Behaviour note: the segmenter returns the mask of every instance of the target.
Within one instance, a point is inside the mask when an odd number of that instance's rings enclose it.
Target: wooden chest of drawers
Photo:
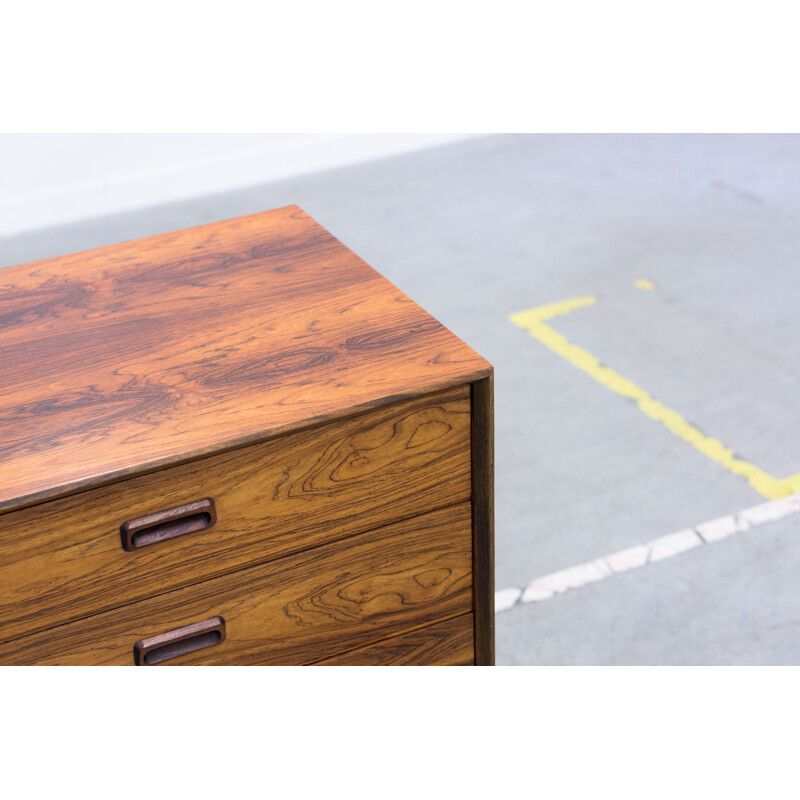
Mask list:
[[[294,205],[270,212],[0,270],[0,664],[493,664],[493,414],[491,366]]]

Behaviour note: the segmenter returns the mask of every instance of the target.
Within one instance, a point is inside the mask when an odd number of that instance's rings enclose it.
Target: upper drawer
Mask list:
[[[212,456],[0,516],[0,642],[169,591],[179,587],[462,501],[470,497],[470,387],[465,385],[382,408],[263,443]],[[130,551],[123,549],[121,527],[127,521],[206,498],[214,500],[217,521],[210,527]]]

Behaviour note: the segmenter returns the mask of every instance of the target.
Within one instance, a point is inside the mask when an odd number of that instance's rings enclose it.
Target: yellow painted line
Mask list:
[[[645,291],[651,291],[655,289],[655,284],[651,280],[645,279],[635,279],[634,284],[635,288]]]
[[[738,476],[744,477],[752,488],[768,499],[773,500],[800,491],[800,474],[779,480],[754,464],[734,456],[733,450],[718,440],[703,433],[678,413],[654,398],[643,389],[614,370],[602,364],[587,350],[569,342],[567,338],[548,325],[545,321],[574,310],[593,305],[598,301],[592,296],[582,296],[511,314],[509,318],[512,323],[528,331],[531,336],[612,392],[634,401],[642,412],[719,465]]]

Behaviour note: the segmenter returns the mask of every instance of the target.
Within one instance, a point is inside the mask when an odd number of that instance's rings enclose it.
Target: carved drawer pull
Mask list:
[[[141,640],[134,645],[134,661],[137,666],[155,665],[177,657],[219,644],[225,639],[225,621],[220,617],[214,617],[207,620],[189,625],[152,637]]]
[[[209,529],[216,521],[216,514],[213,499],[206,498],[191,503],[147,515],[125,522],[121,527],[122,545],[127,552],[193,532]]]

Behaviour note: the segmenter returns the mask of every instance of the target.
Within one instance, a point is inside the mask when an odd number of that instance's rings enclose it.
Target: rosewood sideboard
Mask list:
[[[493,367],[296,206],[290,207],[0,270],[0,665],[310,664],[345,665],[493,664]]]

